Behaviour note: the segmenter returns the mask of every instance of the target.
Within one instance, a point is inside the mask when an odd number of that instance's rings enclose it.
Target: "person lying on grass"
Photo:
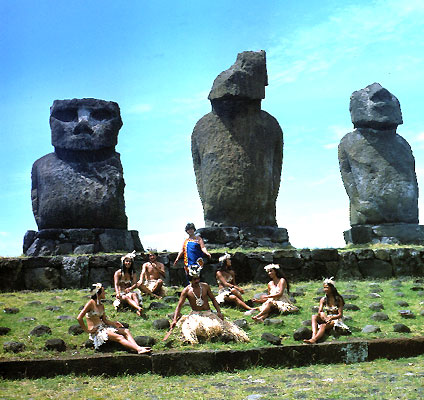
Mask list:
[[[200,266],[190,266],[188,272],[190,283],[182,292],[176,308],[170,330],[165,338],[165,340],[176,325],[181,330],[184,341],[194,344],[199,343],[199,338],[205,339],[209,339],[213,337],[225,337],[225,339],[243,342],[249,342],[249,339],[245,332],[238,327],[233,323],[225,319],[221,312],[219,305],[211,291],[210,286],[206,283],[200,282]],[[192,309],[191,313],[182,317],[180,312],[183,305],[187,298]],[[209,300],[211,300],[217,312],[216,316],[210,309]]]
[[[291,303],[288,297],[289,289],[289,283],[278,264],[268,264],[264,268],[271,280],[268,284],[268,295],[261,296],[261,299],[254,299],[253,302],[263,303],[259,309],[260,313],[252,317],[256,322],[263,322],[273,311],[277,311],[281,313],[292,313],[297,312],[300,310]]]
[[[108,340],[114,341],[119,343],[127,349],[135,351],[139,354],[147,353],[151,351],[150,347],[144,347],[138,346],[128,329],[124,328],[120,322],[116,321],[115,322],[108,320],[105,314],[104,306],[101,301],[105,299],[105,289],[103,288],[101,283],[95,283],[91,293],[91,298],[85,305],[77,317],[79,324],[83,330],[89,334],[89,338],[93,341],[95,349],[97,349]],[[83,318],[86,317],[87,323],[87,327],[85,324]]]
[[[255,310],[244,302],[242,295],[245,292],[242,288],[236,285],[235,277],[235,273],[231,266],[231,255],[227,253],[219,258],[220,265],[216,272],[216,277],[218,285],[218,295],[216,298],[217,302],[221,305],[226,303],[229,304],[234,304],[246,310],[248,310],[245,315],[248,315]]]
[[[351,333],[349,327],[345,325],[342,319],[343,317],[344,299],[337,291],[333,277],[324,280],[323,287],[325,294],[325,296],[320,299],[318,314],[312,316],[312,337],[308,340],[304,340],[305,343],[311,344],[315,343],[324,336],[326,331],[333,329],[342,333],[349,334]]]

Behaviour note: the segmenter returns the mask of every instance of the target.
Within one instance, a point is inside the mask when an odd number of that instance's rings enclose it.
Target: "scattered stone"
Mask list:
[[[166,296],[162,299],[167,303],[174,303],[178,302],[179,298],[175,296]]]
[[[38,300],[33,300],[35,301],[32,301],[26,304],[29,306],[37,305],[41,305],[42,303],[42,302]]]
[[[16,353],[21,352],[25,349],[25,344],[21,342],[12,341],[8,341],[3,344],[3,349],[5,350],[3,351]]]
[[[60,315],[62,316],[58,316],[57,319],[60,320],[72,320],[76,318],[71,316],[65,315]]]
[[[403,300],[400,300],[396,302],[397,305],[401,307],[408,307],[409,305],[409,303]]]
[[[360,297],[358,295],[354,294],[345,294],[347,295],[343,295],[343,298],[346,300],[356,300]]]
[[[402,282],[399,280],[395,280],[391,282],[391,286],[393,286],[395,288],[400,287],[402,286]]]
[[[263,296],[269,295],[267,293],[263,292],[261,293],[256,293],[253,297],[253,299],[259,299]]]
[[[424,279],[420,278],[417,279],[416,280],[415,278],[414,283],[419,284],[424,284]]]
[[[385,313],[381,312],[377,312],[373,314],[372,313],[371,319],[375,320],[376,321],[384,321],[389,319],[388,315]]]
[[[411,331],[411,329],[407,326],[403,324],[394,324],[394,332],[405,333],[410,333]]]
[[[311,307],[311,309],[312,313],[317,313],[319,309],[319,306],[315,306]]]
[[[23,317],[19,319],[18,322],[27,322],[34,321],[37,319],[34,317]]]
[[[158,319],[153,321],[153,324],[152,324],[154,328],[160,330],[169,329],[170,325],[169,320],[167,319],[161,318],[163,319]]]
[[[319,295],[321,295],[321,298],[324,294],[325,295],[324,289],[322,288],[320,288],[316,290],[316,294]]]
[[[381,298],[381,295],[377,293],[369,293],[369,294],[368,296],[372,298]]]
[[[410,290],[415,291],[424,291],[424,287],[420,286],[414,286],[410,288],[412,289]]]
[[[281,343],[281,338],[277,336],[270,333],[264,332],[261,336],[261,340],[265,341],[274,345],[280,345]]]
[[[354,319],[350,316],[346,315],[344,317],[343,315],[343,320],[346,321],[351,321]]]
[[[323,296],[317,296],[312,299],[315,301],[320,301],[322,297]]]
[[[11,330],[10,328],[6,327],[0,326],[0,336],[7,335]]]
[[[374,333],[381,332],[381,329],[379,327],[372,325],[367,325],[362,329],[362,333]]]
[[[405,294],[402,292],[396,292],[394,295],[397,297],[405,297]]]
[[[70,326],[68,330],[68,333],[72,335],[79,335],[83,333],[84,333],[84,331],[79,324],[75,324],[75,325]]]
[[[296,289],[290,292],[290,293],[292,296],[297,297],[305,296],[305,295],[304,291],[299,289]]]
[[[421,310],[420,313],[421,316],[424,316],[424,310]]]
[[[54,296],[50,299],[53,301],[61,300],[62,298],[59,296]]]
[[[58,338],[54,338],[52,339],[48,339],[45,344],[45,350],[50,350],[57,351],[61,352],[66,351],[66,344],[62,339]]]
[[[58,311],[62,310],[62,307],[58,306],[53,306],[49,305],[51,306],[46,306],[45,309],[49,311]]]
[[[41,336],[45,334],[52,334],[51,328],[47,326],[43,325],[38,325],[30,331],[29,335],[34,336]]]
[[[235,325],[244,330],[246,330],[250,329],[250,328],[246,319],[241,319],[233,321]]]
[[[134,339],[138,345],[138,346],[145,347],[151,347],[155,345],[156,341],[157,340],[150,336],[135,336]]]
[[[299,328],[294,331],[293,336],[294,340],[298,341],[302,340],[309,339],[312,337],[312,330],[308,328],[305,326]]]
[[[284,324],[283,320],[276,318],[266,318],[264,321],[264,325],[270,325],[277,326],[284,325]]]
[[[357,305],[348,303],[346,305],[345,303],[344,310],[353,311],[359,311],[360,309]]]
[[[399,313],[403,318],[406,318],[411,319],[415,318],[415,314],[410,310],[400,310]]]
[[[302,326],[310,327],[312,323],[312,321],[310,320],[305,320],[303,321],[302,322]]]
[[[4,312],[7,314],[15,314],[19,312],[20,311],[19,308],[13,307],[6,307],[8,308],[4,308]]]
[[[150,304],[148,309],[151,310],[153,310],[166,309],[170,307],[166,304],[153,301]]]
[[[67,299],[62,302],[64,303],[75,303],[75,301],[70,299]]]
[[[384,307],[382,303],[378,302],[374,302],[369,305],[369,309],[373,311],[379,311],[384,309]]]
[[[417,294],[417,296],[422,297],[424,297],[424,291],[418,291]]]

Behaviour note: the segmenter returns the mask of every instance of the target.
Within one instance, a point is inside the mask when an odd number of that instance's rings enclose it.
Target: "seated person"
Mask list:
[[[200,338],[207,339],[224,335],[235,341],[245,342],[249,342],[249,339],[245,332],[231,322],[224,319],[219,306],[207,283],[200,282],[200,277],[199,275],[201,267],[197,267],[191,266],[189,270],[189,278],[191,282],[182,292],[174,314],[173,320],[171,324],[171,329],[177,325],[181,330],[184,340],[192,344],[198,343]],[[182,317],[180,313],[182,307],[187,298],[192,309],[191,313]],[[211,300],[217,312],[216,316],[210,309],[209,300]]]
[[[276,311],[283,313],[299,312],[298,308],[291,303],[288,297],[289,289],[289,282],[284,276],[278,264],[270,264],[264,267],[264,268],[271,280],[268,284],[268,295],[263,296],[259,299],[252,300],[259,303],[263,303],[259,310],[259,314],[251,318],[258,322],[263,322],[265,318],[267,318],[271,312]]]
[[[89,337],[93,342],[96,350],[108,340],[114,341],[119,343],[126,348],[135,351],[139,354],[147,353],[151,351],[150,347],[142,347],[137,345],[130,332],[129,329],[124,328],[120,322],[116,321],[115,322],[108,320],[105,314],[104,306],[101,301],[105,299],[105,289],[103,288],[101,283],[93,284],[94,288],[91,292],[91,298],[85,305],[77,317],[79,324],[84,331],[89,333]],[[83,320],[84,316],[87,318],[87,327]]]
[[[234,304],[249,311],[245,313],[248,315],[255,309],[246,304],[243,300],[242,295],[244,291],[241,287],[237,286],[235,282],[235,272],[231,268],[231,258],[230,254],[226,253],[225,255],[219,258],[220,266],[216,272],[216,277],[219,288],[218,295],[216,298],[217,302],[221,305],[225,303]]]
[[[142,284],[146,287],[153,293],[159,296],[165,296],[165,291],[163,279],[165,278],[165,267],[163,263],[157,261],[157,253],[153,250],[148,252],[149,261],[143,264],[138,284]]]
[[[350,334],[351,332],[348,326],[343,323],[343,314],[344,300],[335,287],[333,277],[324,280],[323,285],[325,296],[320,299],[319,309],[317,314],[312,316],[312,338],[308,340],[304,340],[305,343],[311,344],[316,343],[319,339],[323,337],[326,331],[333,329],[341,333]]]

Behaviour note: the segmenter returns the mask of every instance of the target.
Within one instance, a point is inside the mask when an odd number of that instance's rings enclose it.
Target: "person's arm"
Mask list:
[[[224,276],[223,275],[221,271],[217,271],[216,273],[216,277],[221,285],[224,287],[226,287],[233,288],[234,286],[232,284],[228,283]]]
[[[114,275],[114,284],[116,296],[116,298],[120,298],[121,295],[120,290],[119,284],[119,280],[121,273],[121,271],[119,270],[117,270]]]
[[[156,268],[161,276],[164,278],[165,278],[165,267],[163,263],[157,262],[156,264]]]
[[[274,295],[268,294],[267,299],[272,299],[280,297],[283,292],[284,288],[286,284],[286,282],[284,278],[281,278],[278,283],[278,292],[275,294]]]
[[[176,258],[173,264],[175,266],[177,263],[179,259],[180,259],[184,252],[184,244],[182,248],[183,249],[181,249]]]
[[[84,322],[84,320],[83,319],[87,312],[91,311],[93,308],[93,300],[89,300],[84,307],[80,312],[77,317],[78,322],[82,329],[87,333],[94,333],[94,332],[96,329],[93,331],[89,330]]]
[[[205,244],[202,238],[199,235],[198,240],[198,242],[203,253],[209,257],[210,259],[211,257],[211,255],[207,250],[205,246]]]
[[[325,297],[322,297],[320,300],[319,306],[318,313],[322,313],[323,311]]]
[[[339,319],[343,317],[343,303],[339,298],[338,313],[337,315],[331,315],[326,318],[328,318],[328,322]]]
[[[224,320],[224,316],[222,315],[220,307],[215,297],[211,291],[210,287],[208,284],[204,283],[205,286],[206,284],[207,294],[207,295],[211,300],[217,312],[217,316],[222,320]]]
[[[103,316],[101,318],[104,323],[109,326],[113,326],[117,328],[123,328],[123,325],[118,321],[111,321],[107,318],[106,314],[103,314]]]
[[[186,287],[181,293],[179,301],[175,310],[173,320],[170,327],[173,328],[176,324],[181,315],[180,311],[184,303],[187,298],[187,294],[188,288]]]
[[[231,274],[233,278],[233,287],[238,290],[241,294],[244,294],[244,289],[243,289],[237,285],[236,284],[235,273],[236,272],[232,271],[232,274]]]

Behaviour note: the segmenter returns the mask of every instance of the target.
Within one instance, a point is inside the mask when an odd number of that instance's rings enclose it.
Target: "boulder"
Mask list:
[[[83,333],[84,333],[84,331],[79,324],[74,324],[76,325],[71,325],[68,330],[68,333],[72,335],[79,335]]]
[[[10,328],[6,327],[0,326],[0,336],[7,335],[11,330]]]
[[[366,334],[373,333],[381,332],[381,330],[378,326],[372,325],[367,325],[362,329],[362,333],[368,333]]]
[[[24,351],[26,346],[25,345],[24,343],[20,342],[12,341],[8,341],[3,344],[3,349],[5,350],[3,351],[16,353]]]
[[[379,311],[384,309],[384,307],[382,303],[378,302],[374,302],[369,305],[369,309],[373,311]]]
[[[405,333],[410,333],[411,331],[411,329],[407,326],[403,324],[394,324],[393,329],[394,327],[394,332]]]
[[[280,345],[281,343],[281,338],[271,333],[264,332],[261,336],[261,340],[265,341],[274,345]]]
[[[293,335],[294,340],[298,341],[302,340],[309,339],[312,337],[312,330],[306,327],[307,326],[303,326],[297,329],[296,329]]]
[[[66,344],[62,339],[58,338],[52,338],[54,339],[49,339],[45,342],[45,346],[44,349],[50,351],[57,351],[61,352],[66,351]]]
[[[158,319],[153,321],[153,327],[158,330],[160,330],[169,329],[170,325],[169,320],[167,319],[161,318],[163,319]]]
[[[51,328],[45,325],[38,325],[29,332],[29,335],[32,336],[41,336],[45,334],[47,334],[51,335],[52,333]]]
[[[156,344],[156,339],[152,338],[154,337],[146,336],[135,336],[134,339],[138,345],[138,346],[145,347],[151,347]]]
[[[377,313],[372,314],[370,318],[376,321],[384,321],[389,320],[389,316],[385,313],[381,312],[375,312]]]

